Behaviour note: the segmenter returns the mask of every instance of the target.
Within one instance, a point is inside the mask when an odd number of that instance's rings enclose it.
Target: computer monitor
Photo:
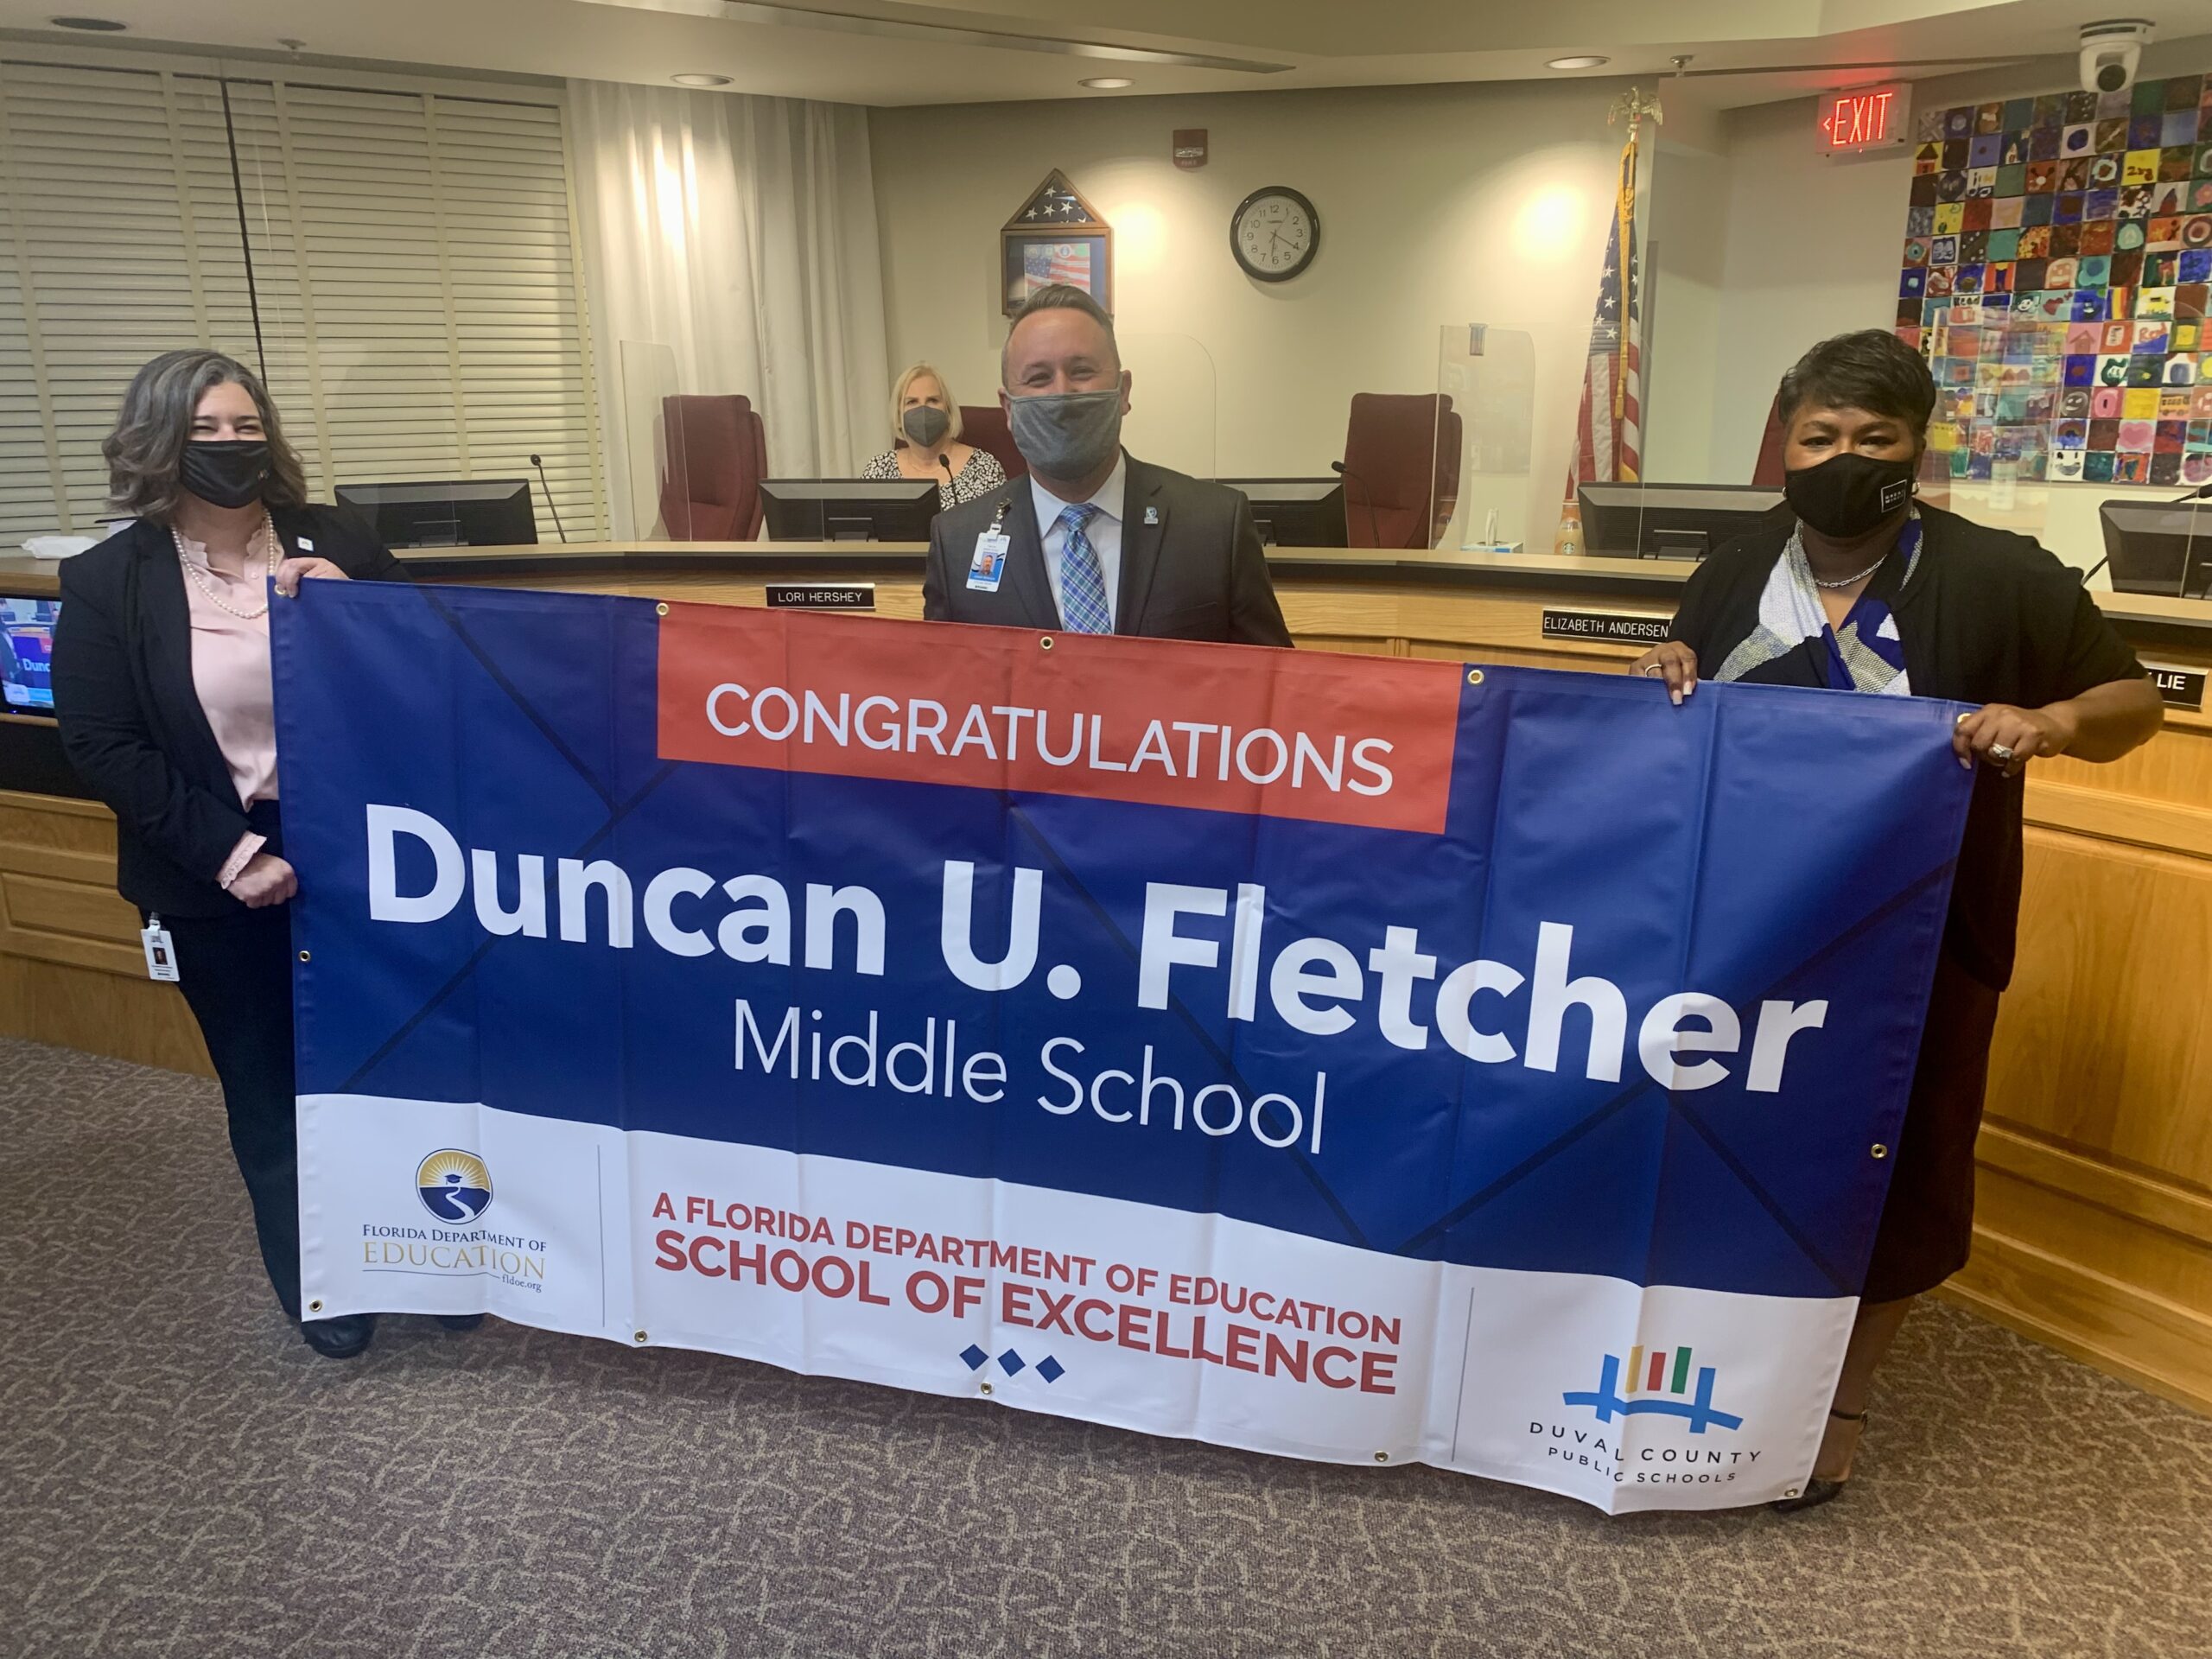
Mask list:
[[[5,712],[22,715],[52,715],[54,706],[51,677],[51,660],[54,628],[60,602],[49,599],[0,595],[0,706]]]
[[[1585,551],[1592,556],[1700,560],[1732,539],[1751,530],[1784,501],[1781,490],[1753,486],[1628,483],[1584,483],[1579,492]]]
[[[388,549],[531,545],[537,540],[531,490],[527,479],[340,485],[334,493],[337,504],[360,515]]]
[[[1262,544],[1291,547],[1343,547],[1348,544],[1343,480],[1333,477],[1319,479],[1279,478],[1227,479],[1217,480],[1245,493],[1251,504],[1252,514]]]
[[[759,486],[769,540],[927,542],[939,504],[938,485],[927,480],[785,479],[763,480]]]
[[[2207,585],[2212,582],[2212,502],[2168,503],[2115,499],[2101,504],[2100,516],[2112,588],[2117,592],[2209,598]]]

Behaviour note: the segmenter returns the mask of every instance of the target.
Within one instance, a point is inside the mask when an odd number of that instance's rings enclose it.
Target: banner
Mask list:
[[[683,1347],[1271,1452],[1378,1465],[1412,1460],[1548,1488],[1611,1510],[1748,1504],[1801,1484],[1824,1424],[1907,1095],[1968,791],[1944,703],[1709,683],[1677,709],[1651,680],[563,595],[317,582],[274,612],[286,842],[302,883],[296,921],[303,1276],[310,1312],[469,1312],[635,1344]]]

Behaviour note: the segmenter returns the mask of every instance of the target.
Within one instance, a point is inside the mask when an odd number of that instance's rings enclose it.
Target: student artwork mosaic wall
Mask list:
[[[2116,94],[2072,92],[1916,112],[1912,180],[1897,311],[1897,333],[1928,358],[1939,390],[1926,467],[1929,478],[2189,485],[2212,482],[2212,338],[2206,315],[2212,287],[2212,75],[2146,81]]]

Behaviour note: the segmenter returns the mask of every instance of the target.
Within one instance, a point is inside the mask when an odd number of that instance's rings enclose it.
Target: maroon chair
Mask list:
[[[1434,547],[1456,506],[1460,470],[1461,417],[1442,394],[1362,394],[1353,397],[1343,464],[1348,546],[1408,549]]]
[[[667,461],[661,489],[660,514],[671,539],[679,541],[752,541],[760,537],[763,514],[758,487],[766,473],[765,424],[744,395],[664,397],[663,416]]]
[[[1006,413],[995,404],[980,406],[961,405],[962,428],[961,441],[991,454],[1000,463],[1009,480],[1026,476],[1029,467],[1012,439]]]

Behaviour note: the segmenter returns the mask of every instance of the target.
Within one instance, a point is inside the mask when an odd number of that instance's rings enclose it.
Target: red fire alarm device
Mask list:
[[[1854,155],[1895,147],[1904,143],[1909,105],[1904,87],[1896,84],[1823,93],[1819,102],[1817,117],[1820,146],[1824,152],[1837,155]]]

